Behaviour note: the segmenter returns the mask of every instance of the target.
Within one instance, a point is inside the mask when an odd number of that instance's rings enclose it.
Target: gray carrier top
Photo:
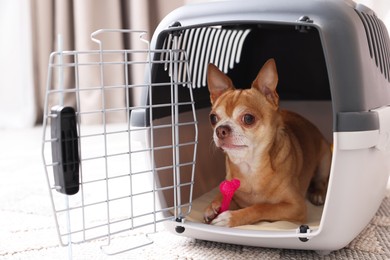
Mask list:
[[[282,100],[331,100],[333,106],[334,132],[378,130],[378,115],[370,110],[390,104],[390,69],[389,57],[390,53],[388,33],[382,21],[368,8],[352,1],[328,0],[312,1],[298,0],[293,2],[284,0],[267,1],[247,0],[245,1],[223,1],[185,6],[174,11],[163,20],[155,31],[151,44],[152,49],[165,49],[174,48],[171,44],[173,37],[179,37],[177,48],[185,50],[188,54],[195,98],[198,107],[208,106],[208,94],[205,81],[206,66],[210,62],[217,63],[233,80],[237,87],[247,87],[251,83],[246,80],[252,79],[265,60],[272,57],[276,60],[280,79],[278,90]],[[157,82],[168,75],[161,66],[156,65],[152,71],[152,80]],[[165,91],[156,89],[157,96],[163,98]],[[164,57],[153,57],[158,60]]]

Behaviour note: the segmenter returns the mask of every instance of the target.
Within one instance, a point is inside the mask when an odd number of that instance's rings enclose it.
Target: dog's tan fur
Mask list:
[[[266,62],[254,81],[251,88],[243,90],[235,89],[231,80],[212,64],[209,65],[207,78],[212,108],[210,116],[214,130],[213,138],[216,146],[222,149],[226,155],[226,179],[238,178],[241,183],[233,198],[236,207],[232,206],[230,210],[218,215],[222,198],[220,194],[211,202],[204,212],[205,221],[212,224],[231,227],[264,221],[272,221],[285,220],[300,223],[305,223],[307,217],[305,199],[306,195],[313,204],[320,205],[324,203],[327,187],[331,157],[330,147],[318,129],[311,123],[299,115],[292,112],[279,109],[279,99],[276,89],[278,78],[275,61],[271,59]]]

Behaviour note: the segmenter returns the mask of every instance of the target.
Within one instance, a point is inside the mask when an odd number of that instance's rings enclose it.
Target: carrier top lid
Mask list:
[[[387,106],[390,102],[390,62],[390,47],[388,33],[382,21],[378,19],[373,11],[363,5],[347,0],[343,1],[335,0],[298,0],[293,2],[285,0],[266,0],[262,1],[248,0],[244,4],[240,1],[231,0],[189,5],[176,9],[164,19],[157,28],[152,39],[151,48],[160,47],[162,39],[171,31],[177,31],[185,29],[216,25],[229,26],[234,25],[238,26],[252,24],[263,25],[294,26],[304,28],[311,28],[318,31],[325,59],[333,107],[335,131],[363,131],[377,129],[377,115],[370,111],[378,107]],[[362,124],[350,124],[357,118],[365,118]],[[171,27],[175,22],[179,27]]]

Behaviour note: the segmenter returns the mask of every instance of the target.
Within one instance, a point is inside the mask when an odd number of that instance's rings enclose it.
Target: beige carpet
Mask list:
[[[67,247],[59,247],[45,178],[41,161],[41,128],[35,128],[12,131],[0,130],[0,181],[0,259],[68,259],[69,252]],[[174,235],[162,230],[149,237],[155,242],[150,246],[113,256],[106,256],[99,247],[106,243],[105,239],[72,246],[72,255],[74,259],[390,259],[390,194],[388,194],[376,215],[364,231],[347,247],[324,256],[320,256],[316,252],[306,251],[260,248],[209,242],[191,239]],[[127,239],[123,238],[126,244]]]

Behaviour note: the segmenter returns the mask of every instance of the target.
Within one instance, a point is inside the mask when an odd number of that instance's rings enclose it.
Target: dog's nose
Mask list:
[[[215,131],[216,131],[216,134],[219,139],[223,139],[229,136],[231,132],[231,128],[230,127],[226,125],[222,125],[222,126],[217,127]]]

